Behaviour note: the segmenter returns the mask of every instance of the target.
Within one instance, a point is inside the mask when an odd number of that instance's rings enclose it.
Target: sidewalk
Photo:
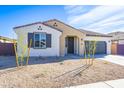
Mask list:
[[[101,82],[89,84],[82,85],[69,87],[72,88],[124,88],[124,79],[119,79],[117,80],[113,80]]]

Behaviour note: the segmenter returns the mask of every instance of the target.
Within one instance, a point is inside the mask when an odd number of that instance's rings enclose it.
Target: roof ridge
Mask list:
[[[32,25],[37,24],[42,24],[46,26],[50,27],[59,31],[62,32],[62,30],[56,28],[44,23],[45,22],[39,22],[41,21],[37,22],[36,22],[24,25],[15,27],[13,29],[19,28]]]

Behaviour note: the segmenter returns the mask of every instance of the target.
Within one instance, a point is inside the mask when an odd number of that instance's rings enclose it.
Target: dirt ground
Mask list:
[[[32,60],[36,62],[33,63],[40,63],[47,62],[43,64],[32,64],[25,67],[18,68],[14,68],[10,70],[0,71],[0,87],[6,87],[13,88],[17,87],[26,88],[46,88],[51,87],[49,88],[67,87],[72,86],[85,84],[98,82],[100,81],[104,81],[118,79],[124,78],[124,67],[116,64],[114,64],[100,60],[97,59],[95,60],[93,65],[88,68],[84,69],[86,66],[85,64],[86,60],[84,59],[70,59],[62,60],[59,58],[57,58],[53,60],[51,59],[42,58],[38,59],[36,59]],[[50,61],[50,63],[48,62],[46,61]]]

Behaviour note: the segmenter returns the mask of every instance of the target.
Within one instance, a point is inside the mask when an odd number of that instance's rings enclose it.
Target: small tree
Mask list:
[[[90,41],[87,43],[85,43],[85,49],[84,53],[86,61],[86,64],[91,64],[92,66],[94,59],[95,55],[94,57],[96,49],[96,41]]]
[[[18,39],[17,45],[16,42],[14,42],[14,48],[16,59],[16,63],[17,67],[21,66],[28,65],[29,58],[30,56],[30,48],[32,43],[32,39],[30,39],[29,45],[29,49],[26,44],[25,46],[24,43],[24,36],[22,36]],[[20,52],[19,50],[20,54],[21,55],[18,55],[17,46],[18,43],[18,45],[20,49],[19,48]],[[25,58],[25,56],[26,56],[26,57]]]

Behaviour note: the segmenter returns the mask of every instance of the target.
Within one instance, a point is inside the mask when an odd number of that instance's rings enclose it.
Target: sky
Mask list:
[[[49,20],[50,19],[57,19],[70,25],[74,27],[79,29],[83,29],[97,32],[104,33],[108,33],[116,31],[124,31],[124,6],[111,6],[87,5],[73,6],[55,5],[43,5],[39,6],[35,5],[36,6],[26,5],[28,6],[20,5],[13,6],[15,5],[3,6],[1,4],[0,9],[0,36],[4,36],[12,38],[16,38],[16,35],[14,31],[13,32],[13,27],[23,25],[30,23]]]

